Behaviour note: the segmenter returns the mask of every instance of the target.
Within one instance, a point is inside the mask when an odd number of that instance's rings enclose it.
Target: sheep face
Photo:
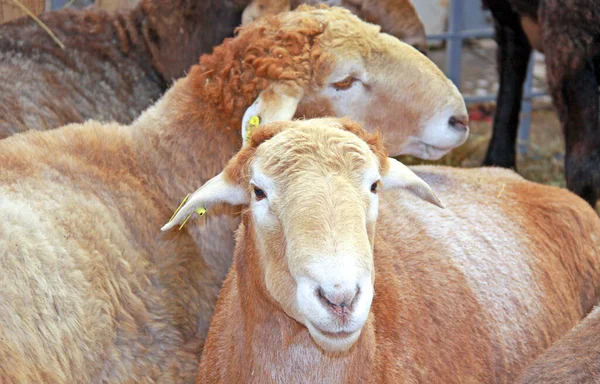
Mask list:
[[[264,280],[269,293],[288,315],[305,325],[316,343],[328,351],[344,351],[356,341],[368,316],[373,293],[373,243],[378,204],[377,190],[380,178],[378,160],[366,143],[350,133],[338,129],[321,131],[324,126],[308,124],[300,129],[286,130],[257,148],[256,157],[251,166],[249,176],[252,193],[250,207],[265,276]]]
[[[383,132],[387,148],[391,155],[409,154],[426,159],[436,159],[463,143],[468,135],[468,117],[464,101],[458,90],[428,58],[410,46],[389,35],[380,33],[377,26],[363,22],[346,10],[339,8],[315,9],[302,6],[297,10],[261,19],[248,27],[248,31],[277,26],[277,31],[267,32],[276,36],[278,46],[285,46],[305,32],[299,27],[305,25],[319,25],[319,31],[304,43],[300,55],[304,55],[300,65],[290,66],[288,56],[292,51],[278,48],[282,67],[290,67],[280,75],[286,80],[273,81],[261,92],[253,105],[246,111],[242,124],[244,128],[249,116],[258,115],[266,122],[302,117],[345,116],[361,123],[370,131],[378,129]],[[247,58],[244,65],[255,66],[257,72],[269,67],[264,63],[276,60],[271,54],[268,58]],[[296,73],[297,81],[290,78],[293,69]],[[285,101],[280,101],[273,95],[280,95]],[[259,49],[253,47],[252,53]]]
[[[323,104],[329,103],[336,116],[348,116],[361,123],[368,129],[380,129],[384,134],[387,148],[392,156],[407,154],[426,159],[438,159],[452,149],[464,143],[468,135],[468,116],[464,100],[456,87],[432,62],[415,49],[391,36],[376,32],[376,28],[367,25],[361,26],[372,32],[358,34],[335,44],[336,39],[327,35],[339,32],[333,27],[328,28],[322,38],[322,49],[331,56],[330,71],[324,78],[324,85],[319,94]]]
[[[243,220],[246,235],[243,245],[248,261],[260,275],[257,279],[269,295],[286,314],[305,325],[313,339],[324,351],[341,352],[350,348],[358,338],[369,314],[374,284],[373,251],[375,228],[378,212],[378,188],[405,188],[425,200],[441,205],[429,187],[402,164],[386,157],[382,141],[378,136],[368,134],[355,123],[345,119],[318,119],[314,120],[275,123],[257,129],[239,154],[230,162],[225,171],[197,191],[163,230],[167,229],[180,222],[196,208],[220,202],[249,205]]]

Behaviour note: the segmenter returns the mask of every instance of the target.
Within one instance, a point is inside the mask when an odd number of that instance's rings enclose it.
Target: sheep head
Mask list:
[[[214,54],[203,56],[200,65],[194,68],[191,75],[209,100],[231,117],[245,112],[244,124],[250,115],[258,115],[264,123],[295,117],[315,118],[328,116],[349,117],[363,124],[368,131],[381,130],[385,137],[386,147],[392,156],[407,154],[427,159],[437,159],[466,140],[468,133],[468,118],[464,101],[458,90],[428,58],[410,46],[389,35],[380,33],[377,26],[363,22],[348,11],[337,7],[316,9],[308,6],[300,6],[297,10],[263,18],[241,29],[237,37],[216,48]],[[277,100],[276,95],[281,95],[285,100]]]
[[[378,209],[378,194],[380,190],[404,188],[423,200],[441,207],[441,203],[426,183],[398,161],[387,157],[380,135],[367,133],[357,124],[349,120],[328,118],[311,120],[275,123],[257,128],[241,151],[231,160],[224,171],[195,192],[174,219],[162,228],[166,230],[181,222],[197,208],[223,202],[248,205],[243,215],[243,225],[252,240],[254,254],[258,254],[256,269],[264,275],[259,278],[268,294],[289,316],[306,326],[314,341],[327,352],[340,352],[349,349],[358,338],[369,315],[374,288],[373,248]]]

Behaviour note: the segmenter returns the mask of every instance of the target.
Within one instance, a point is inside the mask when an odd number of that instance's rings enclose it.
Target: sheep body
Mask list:
[[[189,235],[179,236],[178,244],[159,239],[139,223],[158,222],[169,212],[160,204],[162,197],[152,179],[144,176],[147,165],[138,161],[130,132],[117,125],[103,126],[94,122],[61,128],[51,137],[36,133],[8,138],[2,145],[1,164],[12,172],[3,173],[0,205],[4,219],[0,227],[2,235],[0,257],[3,270],[2,315],[0,354],[3,363],[0,368],[0,377],[2,382],[151,382],[155,380],[179,382],[195,373],[211,311],[211,303],[216,297],[219,281],[199,256],[195,241],[218,241],[219,236],[194,239]],[[99,183],[116,187],[111,192],[97,193]],[[223,231],[223,225],[213,222],[209,233]],[[35,193],[36,199],[23,198],[25,189]],[[90,147],[103,148],[103,153],[92,153]],[[54,153],[52,162],[46,159],[49,149]]]
[[[0,323],[0,382],[193,382],[218,290],[231,262],[234,242],[232,234],[240,219],[222,214],[236,211],[214,209],[204,222],[191,220],[183,230],[162,236],[158,230],[188,192],[217,173],[240,145],[242,120],[248,108],[278,86],[300,90],[299,107],[308,114],[333,114],[334,100],[318,93],[332,81],[330,72],[350,54],[369,60],[357,47],[380,45],[377,58],[380,67],[368,68],[375,78],[382,68],[394,74],[385,87],[373,86],[372,98],[402,88],[399,73],[408,74],[407,87],[421,75],[437,86],[438,101],[420,95],[428,103],[420,105],[414,93],[409,103],[402,103],[402,95],[386,99],[397,104],[401,114],[406,107],[428,113],[432,102],[454,107],[461,114],[465,105],[457,90],[446,80],[439,77],[439,69],[415,51],[344,11],[304,8],[240,30],[238,36],[215,48],[213,55],[205,55],[186,77],[175,82],[168,92],[129,126],[91,121],[44,132],[32,130],[0,140],[0,264],[4,272],[0,279]],[[361,105],[353,111],[381,117],[367,98],[358,98]],[[395,118],[378,119],[381,127],[398,127]],[[328,47],[348,40],[346,52],[334,51]],[[411,53],[413,63],[403,63]],[[408,136],[410,132],[394,132],[389,133]],[[297,110],[291,108],[289,119]]]
[[[46,13],[40,17],[65,45],[63,51],[36,22],[25,17],[0,26],[0,138],[29,129],[45,130],[88,119],[129,124],[145,109],[158,99],[174,79],[181,77],[196,62],[201,54],[207,52],[231,35],[241,20],[241,12],[247,0],[214,0],[197,2],[156,2],[145,0],[129,11],[109,13],[94,7],[82,10],[63,10]]]
[[[540,383],[549,384],[580,384],[597,383],[600,376],[600,348],[598,348],[600,331],[600,308],[596,307],[583,321],[550,348],[525,370],[517,383],[530,384]]]
[[[258,234],[270,234],[273,229],[258,229],[255,202],[243,214],[232,266],[220,293],[201,362],[197,383],[236,382],[252,383],[275,382],[304,382],[327,383],[339,382],[482,383],[513,382],[526,365],[564,334],[588,312],[598,298],[597,283],[600,273],[599,238],[600,220],[585,202],[567,191],[526,181],[511,171],[496,169],[463,170],[444,167],[421,166],[411,168],[433,188],[447,207],[443,210],[427,205],[404,192],[381,192],[374,244],[375,292],[369,317],[356,343],[346,352],[331,354],[318,347],[305,326],[295,319],[294,307],[289,304],[296,296],[293,279],[289,284],[275,260],[290,260],[289,249],[277,246],[282,241],[290,247],[297,239],[292,236],[290,223],[281,223],[286,230],[285,238],[269,237],[274,249],[285,249],[279,257],[264,256],[264,240]],[[249,180],[242,170],[240,179],[233,170],[247,166],[254,171],[271,155],[264,152],[250,167],[251,156],[241,151],[224,172],[232,180]],[[309,154],[300,147],[313,144],[308,139],[294,141],[297,146],[288,153]],[[321,203],[310,199],[311,209],[307,212],[315,212]],[[286,176],[296,184],[302,174],[294,173]],[[301,192],[280,187],[299,199]],[[286,289],[284,295],[277,289],[283,280]]]
[[[600,7],[600,2],[577,0],[484,0],[484,4],[491,10],[495,20],[496,38],[498,45],[498,60],[500,76],[500,88],[498,98],[498,108],[494,121],[493,135],[484,161],[484,165],[494,165],[506,167],[515,167],[515,146],[523,84],[532,47],[545,52],[548,86],[562,125],[566,143],[565,174],[568,188],[586,200],[593,206],[600,197],[600,176],[596,170],[600,167],[600,141],[598,133],[599,101],[597,89],[600,58],[600,17],[597,11]]]

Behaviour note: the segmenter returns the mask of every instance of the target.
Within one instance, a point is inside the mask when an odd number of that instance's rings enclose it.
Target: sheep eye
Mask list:
[[[378,182],[376,182],[371,185],[370,190],[373,193],[377,193],[377,190]]]
[[[257,201],[266,198],[266,194],[265,193],[262,189],[255,187],[254,188],[254,193]]]
[[[350,88],[357,79],[351,76],[349,76],[344,79],[340,81],[333,83],[332,86],[337,90],[346,90]]]

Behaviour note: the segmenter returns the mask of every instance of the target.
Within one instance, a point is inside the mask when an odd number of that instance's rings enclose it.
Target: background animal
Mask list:
[[[567,187],[593,206],[600,197],[600,143],[598,83],[600,79],[600,11],[600,0],[483,0],[484,5],[491,10],[495,23],[500,81],[497,112],[494,118],[493,133],[483,164],[515,168],[515,149],[523,84],[532,47],[545,53],[548,86],[562,125],[566,144],[565,172]]]
[[[528,367],[518,382],[525,384],[589,384],[598,382],[600,375],[600,308],[596,307],[583,321],[550,348],[533,363]]]
[[[240,24],[242,11],[250,0],[157,1],[141,0],[133,10],[109,13],[94,7],[78,10],[66,9],[43,14],[39,17],[57,36],[66,47],[63,51],[40,26],[29,18],[22,18],[0,26],[0,138],[29,129],[45,130],[89,119],[130,123],[145,109],[158,99],[172,82],[183,75],[198,59],[201,54],[207,52],[233,34],[233,29]]]
[[[104,9],[108,11],[115,11],[119,9],[131,9],[135,7],[139,2],[139,0],[95,0],[94,5],[100,8]]]
[[[163,235],[158,230],[178,206],[182,198],[218,172],[241,144],[240,128],[245,115],[260,115],[263,122],[300,116],[349,115],[365,122],[369,129],[379,128],[391,138],[388,143],[392,152],[433,150],[422,142],[429,134],[448,147],[462,143],[468,132],[455,117],[467,113],[461,94],[433,63],[412,48],[340,8],[315,10],[305,6],[297,11],[281,14],[243,28],[238,35],[203,57],[185,78],[178,80],[164,96],[129,126],[89,121],[43,132],[33,130],[0,140],[0,286],[0,382],[193,382],[218,290],[233,256],[233,232],[240,220],[222,213],[237,213],[227,208],[212,210],[205,221],[190,221],[183,230]],[[416,89],[411,94],[401,89]]]
[[[423,53],[427,53],[427,44],[424,26],[411,2],[406,0],[284,0],[253,0],[245,9],[242,15],[242,23],[246,24],[262,16],[274,14],[294,9],[300,4],[309,4],[314,5],[322,3],[332,6],[341,6],[348,9],[365,21],[380,25],[383,32],[388,33],[413,46]]]
[[[179,225],[193,210],[223,202],[244,206],[232,267],[221,290],[200,365],[198,383],[233,382],[256,383],[268,382],[479,383],[513,382],[526,365],[585,316],[597,300],[600,271],[600,218],[582,199],[565,190],[531,183],[510,171],[499,169],[459,169],[425,166],[412,168],[416,175],[394,159],[387,159],[381,138],[363,132],[355,122],[327,119],[277,123],[255,130],[247,145],[230,161],[224,171],[196,191],[163,230]]]

